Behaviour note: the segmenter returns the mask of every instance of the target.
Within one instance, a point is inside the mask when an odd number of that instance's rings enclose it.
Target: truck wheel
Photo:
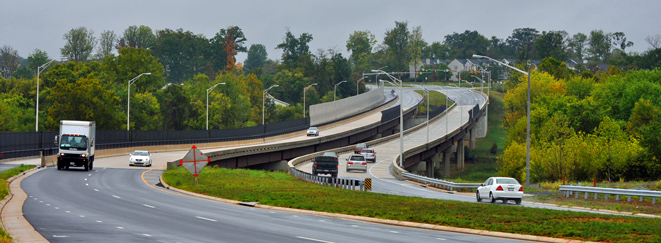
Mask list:
[[[89,171],[89,162],[87,163],[85,163],[84,166],[84,171]]]
[[[62,170],[62,168],[61,163],[58,162],[57,166],[57,170]]]

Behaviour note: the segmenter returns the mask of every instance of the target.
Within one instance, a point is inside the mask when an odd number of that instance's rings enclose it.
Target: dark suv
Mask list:
[[[338,162],[338,158],[333,156],[317,156],[311,161],[313,162],[312,169],[312,174],[316,176],[316,175],[321,174],[328,174],[332,176],[333,177],[337,177],[339,164]]]

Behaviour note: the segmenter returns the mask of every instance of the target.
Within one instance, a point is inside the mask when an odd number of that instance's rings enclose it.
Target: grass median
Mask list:
[[[166,171],[163,175],[164,180],[170,185],[181,189],[212,196],[241,201],[255,201],[267,205],[387,219],[425,223],[474,229],[581,240],[615,242],[661,242],[661,219],[615,216],[522,207],[518,206],[448,201],[391,195],[358,191],[352,191],[304,182],[282,172],[272,172],[240,169],[236,170],[220,168],[206,168],[198,177],[199,184],[195,185],[194,177],[184,168],[177,168]]]
[[[0,198],[5,198],[10,193],[7,179],[26,171],[35,167],[34,165],[25,165],[21,164],[20,166],[4,171],[0,173]],[[8,242],[12,242],[12,238],[3,230],[5,229],[0,229],[0,243]]]

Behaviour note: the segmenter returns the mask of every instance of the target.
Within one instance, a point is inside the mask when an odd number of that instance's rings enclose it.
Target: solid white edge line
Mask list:
[[[334,243],[334,242],[322,240],[311,238],[300,236],[296,236],[296,238],[312,241],[318,242],[329,243]]]

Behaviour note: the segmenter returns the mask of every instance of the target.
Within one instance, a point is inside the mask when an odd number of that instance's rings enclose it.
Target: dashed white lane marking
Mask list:
[[[118,227],[115,228],[119,229],[124,229],[124,227],[123,227],[118,226]]]
[[[357,227],[356,228],[361,226],[355,225],[350,225],[353,227]]]
[[[98,223],[102,223],[102,221],[97,220],[96,222]]]
[[[196,216],[196,218],[209,221],[213,222],[217,222],[217,220],[206,218],[204,217]]]
[[[71,213],[71,211],[64,211],[67,213]]]
[[[93,189],[98,192],[100,190],[97,189]]]
[[[440,238],[435,238],[442,241],[444,241],[448,239]]]
[[[70,236],[64,235],[53,235],[54,238],[67,238]]]
[[[84,218],[86,216],[82,215],[79,215],[79,217]]]
[[[300,236],[296,236],[296,238],[312,241],[319,242],[328,243],[332,243],[334,242],[322,240],[311,238]]]
[[[398,233],[400,232],[396,231],[389,231],[389,232],[397,234]]]
[[[121,197],[114,195],[112,196],[115,198],[116,198],[120,199]]]
[[[89,186],[88,182],[87,184],[86,182],[86,186]]]
[[[151,237],[153,235],[147,234],[142,234],[142,235],[147,237]]]
[[[59,210],[59,207],[54,207],[54,209]]]
[[[89,178],[85,178],[85,181],[89,180],[87,179]]]
[[[143,205],[143,206],[151,208],[155,208],[155,207],[150,205],[144,204]]]
[[[88,174],[88,176],[91,176],[93,174]]]
[[[39,201],[39,203],[43,203],[43,201]]]
[[[47,206],[51,206],[51,204],[46,204]]]

